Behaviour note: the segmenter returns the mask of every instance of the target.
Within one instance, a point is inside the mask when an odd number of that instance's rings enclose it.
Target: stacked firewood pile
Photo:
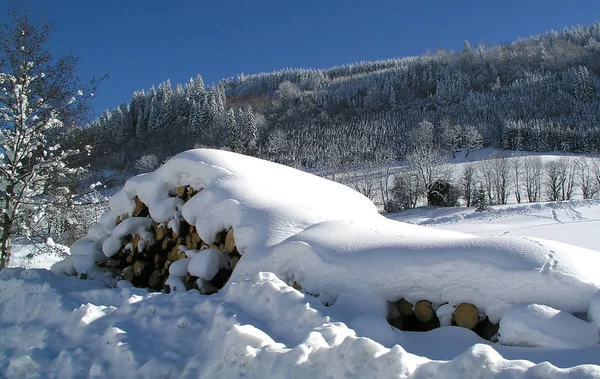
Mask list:
[[[196,227],[181,220],[177,231],[170,228],[168,224],[152,222],[153,238],[144,238],[137,234],[130,234],[123,237],[121,249],[105,264],[106,268],[119,272],[122,279],[130,282],[135,286],[168,292],[172,289],[167,280],[170,276],[180,280],[175,282],[183,284],[187,290],[194,288],[203,293],[212,293],[224,286],[240,258],[235,243],[233,229],[224,230],[216,235],[215,241],[203,241],[197,232]],[[221,262],[218,271],[210,280],[203,280],[190,274],[186,268],[192,257],[209,249],[217,250]],[[203,189],[195,190],[190,186],[176,188],[172,195],[186,201]],[[136,206],[130,217],[146,218],[150,217],[148,207],[136,196]],[[130,216],[124,215],[116,218],[117,226]]]
[[[388,304],[388,322],[393,326],[401,330],[408,331],[428,331],[439,327],[443,325],[448,326],[452,325],[466,328],[472,330],[484,339],[492,340],[498,332],[498,325],[491,323],[487,317],[482,317],[478,312],[476,307],[469,303],[463,303],[455,307],[446,304],[439,307],[437,313],[432,303],[426,300],[422,300],[413,304],[403,298],[399,300]]]
[[[131,282],[134,286],[169,292],[173,289],[195,289],[204,294],[214,293],[226,284],[241,256],[236,247],[233,229],[224,230],[217,234],[214,241],[203,241],[197,232],[196,227],[181,220],[177,230],[170,228],[168,224],[151,222],[151,239],[148,235],[128,234],[121,239],[122,245],[118,252],[104,265],[105,269],[118,273],[122,279]],[[398,329],[408,331],[428,331],[444,325],[454,325],[471,329],[485,339],[492,340],[498,331],[498,325],[492,323],[485,317],[481,317],[474,305],[466,303],[453,307],[444,304],[436,310],[430,301],[422,300],[413,304],[404,299],[388,303],[388,322]],[[210,274],[210,278],[200,278],[191,274],[190,264],[195,255],[208,253],[218,255],[219,265],[218,271]],[[131,216],[125,214],[116,218],[117,225],[130,217],[150,218],[149,208],[136,196],[136,206]],[[203,189],[195,190],[188,186],[176,188],[171,195],[187,201]],[[293,288],[302,291],[301,284],[294,282]],[[442,313],[442,307],[446,307]]]

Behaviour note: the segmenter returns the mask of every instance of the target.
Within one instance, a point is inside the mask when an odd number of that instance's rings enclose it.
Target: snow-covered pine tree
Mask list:
[[[0,35],[0,200],[1,204],[0,237],[0,269],[7,266],[10,261],[11,241],[18,227],[22,229],[27,222],[27,215],[43,216],[47,206],[56,200],[57,194],[68,195],[68,189],[62,185],[65,178],[78,170],[68,166],[68,159],[79,151],[63,149],[59,142],[66,129],[76,123],[89,109],[88,100],[97,81],[93,79],[88,88],[82,88],[75,74],[78,59],[70,55],[64,55],[55,61],[47,48],[52,27],[46,23],[30,23],[26,13],[13,10],[9,12],[12,22],[3,26]]]

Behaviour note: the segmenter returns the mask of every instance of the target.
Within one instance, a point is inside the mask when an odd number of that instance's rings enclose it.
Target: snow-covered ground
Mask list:
[[[458,231],[481,236],[517,236],[532,237],[552,240],[600,251],[600,198],[591,200],[576,200],[560,202],[510,204],[512,205],[494,206],[484,212],[476,212],[471,208],[422,208],[389,215],[394,220],[429,226],[438,229]]]
[[[228,284],[217,294],[204,296],[195,291],[165,294],[132,288],[109,289],[103,280],[82,280],[41,270],[4,269],[0,274],[0,369],[6,377],[140,377],[157,378],[306,377],[373,378],[564,377],[600,377],[600,349],[597,323],[600,319],[598,266],[600,259],[594,228],[600,205],[595,201],[504,207],[476,215],[472,210],[428,210],[397,214],[393,218],[432,225],[426,228],[380,217],[372,203],[343,186],[284,167],[229,153],[200,150],[181,154],[153,173],[133,178],[111,201],[111,210],[73,250],[74,260],[54,269],[84,272],[98,279],[104,279],[93,263],[107,259],[125,227],[115,228],[115,216],[131,212],[136,194],[148,205],[153,219],[175,225],[181,216],[196,227],[203,240],[210,241],[218,231],[231,226],[242,257]],[[386,322],[386,303],[403,297],[411,301],[426,299],[445,310],[466,301],[500,324],[500,343],[486,342],[468,329],[449,326],[422,333],[396,330]],[[183,184],[205,189],[185,204],[175,201],[167,192]],[[588,232],[568,241],[550,228],[567,224],[567,215]],[[199,251],[188,253],[195,267],[209,261]],[[290,287],[293,281],[303,285],[303,293]],[[592,322],[584,321],[588,308]],[[142,224],[130,221],[132,229]]]
[[[55,263],[62,261],[69,252],[69,248],[55,243],[49,239],[46,243],[39,241],[35,243],[24,238],[19,237],[12,240],[11,257],[9,267],[14,268],[37,268],[48,269]]]

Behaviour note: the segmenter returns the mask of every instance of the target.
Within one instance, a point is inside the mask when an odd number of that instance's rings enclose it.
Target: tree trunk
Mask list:
[[[7,213],[3,213],[2,218],[2,228],[0,238],[0,270],[8,266],[10,262],[11,249],[13,230],[14,219],[11,219]],[[5,199],[4,204],[4,209],[9,210],[11,209],[10,199]]]

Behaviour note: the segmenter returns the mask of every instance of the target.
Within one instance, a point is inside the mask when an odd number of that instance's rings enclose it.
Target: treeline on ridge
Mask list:
[[[440,50],[417,57],[356,63],[323,70],[291,69],[221,80],[216,84],[206,87],[200,74],[183,85],[172,86],[169,80],[147,91],[134,92],[132,99],[111,112],[107,111],[87,128],[77,129],[72,135],[74,143],[91,143],[96,147],[95,158],[103,157],[99,164],[114,167],[130,167],[143,156],[153,155],[149,164],[156,164],[181,151],[198,146],[225,148],[301,168],[334,167],[393,159],[404,159],[412,150],[411,144],[424,122],[433,126],[434,144],[443,149],[468,148],[474,139],[484,146],[531,151],[555,151],[596,153],[600,151],[600,22],[587,27],[576,27],[490,47],[470,45],[466,40],[461,52]]]

